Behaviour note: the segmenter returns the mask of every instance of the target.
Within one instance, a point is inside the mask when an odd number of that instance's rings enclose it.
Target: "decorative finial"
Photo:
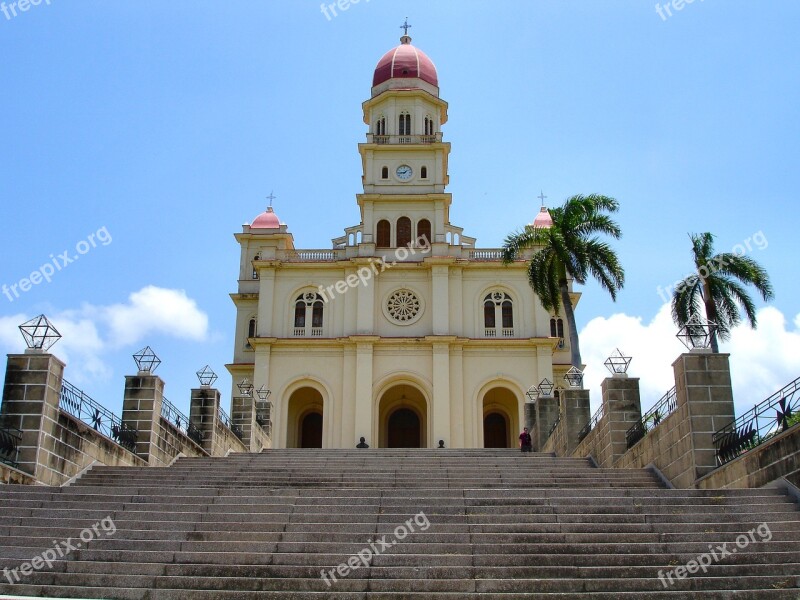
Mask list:
[[[408,24],[408,17],[406,17],[404,24],[399,27],[404,29],[404,34],[401,38],[401,44],[410,44],[411,40],[410,36],[408,34],[408,30],[413,26]]]
[[[269,196],[268,196],[265,198],[269,200],[269,207],[270,211],[272,210],[272,206],[273,200],[277,198],[278,197],[274,196],[273,191],[271,191]]]
[[[50,321],[42,314],[20,325],[19,329],[23,336],[27,346],[30,351],[38,351],[45,352],[62,337]]]
[[[546,207],[545,206],[545,201],[548,197],[542,193],[544,192],[542,190],[540,194],[538,197],[541,200],[542,204],[542,208]]]

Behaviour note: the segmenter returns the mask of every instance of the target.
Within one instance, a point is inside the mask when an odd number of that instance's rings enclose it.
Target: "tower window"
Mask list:
[[[398,129],[399,131],[399,135],[411,135],[411,117],[409,113],[404,113],[399,116],[399,125]]]
[[[426,219],[419,220],[417,227],[417,238],[419,246],[429,246],[431,242],[431,225],[430,221]],[[424,239],[424,242],[421,241]]]
[[[377,120],[375,128],[375,134],[382,136],[386,135],[386,119],[382,116]]]
[[[249,348],[253,347],[249,341],[249,338],[253,338],[256,337],[257,331],[257,321],[255,317],[254,317],[249,320],[248,327],[248,340],[246,340],[245,347]]]
[[[324,313],[324,305],[320,295],[313,292],[307,292],[299,295],[295,303],[293,336],[298,337],[322,337],[322,333]],[[310,327],[306,326],[310,323]]]
[[[552,317],[550,323],[550,331],[551,337],[559,338],[559,348],[564,348],[565,344],[564,333],[564,324],[563,319]]]
[[[420,175],[422,179],[427,179],[428,175],[427,168],[426,166],[422,166]]]
[[[487,295],[484,300],[484,333],[485,337],[497,338],[495,337],[513,338],[515,334],[514,330],[513,315],[513,303],[511,298],[504,292],[496,291]],[[496,327],[498,323],[502,324],[500,328]]]
[[[397,248],[410,246],[411,242],[411,220],[407,217],[400,217],[397,222]]]
[[[377,227],[377,237],[376,244],[377,248],[389,248],[391,245],[391,226],[388,220],[383,219],[378,222]]]
[[[388,179],[389,177],[389,170],[387,166],[383,166],[381,172],[381,178],[384,179]]]
[[[424,131],[425,135],[430,136],[434,135],[434,125],[433,120],[430,116],[426,116],[424,120]]]

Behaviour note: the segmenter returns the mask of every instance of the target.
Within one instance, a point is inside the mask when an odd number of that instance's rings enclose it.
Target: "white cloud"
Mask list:
[[[139,350],[136,345],[156,335],[160,335],[196,341],[206,340],[208,330],[208,317],[184,291],[148,286],[130,295],[128,303],[105,306],[96,306],[85,304],[78,309],[73,309],[46,315],[63,337],[54,348],[55,354],[69,365],[69,380],[79,386],[95,380],[108,380],[113,373],[107,362],[108,355],[118,349]],[[7,352],[20,352],[26,347],[17,326],[36,315],[17,314],[0,318],[0,348]]]
[[[127,304],[118,304],[106,307],[100,307],[97,311],[99,318],[107,322],[110,328],[109,341],[119,347],[137,342],[154,333],[165,333],[178,338],[201,341],[206,338],[208,327],[208,316],[199,309],[194,300],[190,299],[183,290],[172,290],[149,286],[131,294]]]
[[[627,355],[634,357],[628,375],[640,378],[642,409],[646,410],[674,385],[672,363],[686,348],[675,338],[676,328],[672,321],[669,304],[664,304],[650,323],[644,323],[642,318],[621,314],[596,318],[589,322],[580,334],[582,357],[586,366],[585,384],[592,392],[592,404],[595,409],[600,405],[600,383],[608,374],[603,365],[604,360],[618,347]],[[795,317],[793,330],[787,330],[787,320],[780,311],[771,306],[758,311],[758,330],[753,330],[744,324],[732,330],[731,341],[721,344],[721,351],[730,353],[731,374],[737,415],[749,409],[800,375],[800,313]]]

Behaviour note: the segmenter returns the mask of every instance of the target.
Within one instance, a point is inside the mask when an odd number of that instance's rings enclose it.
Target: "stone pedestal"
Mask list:
[[[122,424],[137,432],[137,439],[135,453],[151,465],[155,465],[160,452],[157,452],[158,448],[157,433],[160,428],[164,383],[159,377],[146,372],[141,372],[134,376],[126,376],[123,404]]]
[[[60,477],[55,469],[58,458],[53,452],[58,421],[60,395],[65,364],[53,355],[34,351],[30,351],[23,354],[9,354],[2,400],[2,418],[5,425],[20,430],[22,438],[18,445],[18,468],[36,478],[39,482],[47,484],[55,482],[51,475]]]
[[[238,426],[242,433],[241,441],[249,452],[260,452],[263,448],[271,448],[271,432],[269,426],[266,421],[263,426],[258,421],[259,416],[268,417],[268,410],[258,412],[256,400],[250,396],[236,396],[232,398],[231,417],[232,423]]]
[[[615,461],[627,451],[627,431],[641,420],[641,408],[639,378],[631,378],[618,375],[604,380],[601,385],[604,413],[602,431],[603,438],[598,445],[598,454],[595,458],[600,466],[606,468],[612,467]]]
[[[563,407],[562,423],[565,428],[565,448],[560,449],[559,455],[564,456],[569,456],[579,443],[579,434],[583,428],[591,418],[590,399],[590,391],[582,389],[566,389],[561,392]]]
[[[678,411],[684,407],[689,421],[689,431],[692,438],[691,443],[695,480],[716,468],[716,450],[712,440],[714,433],[735,419],[729,360],[729,354],[716,354],[700,351],[695,351],[681,355],[673,364],[675,379]]]
[[[558,399],[553,396],[540,396],[536,402],[534,427],[531,431],[533,446],[534,450],[539,451],[543,448],[549,437],[550,432],[559,415],[560,408]]]
[[[203,440],[202,448],[211,455],[216,455],[215,448],[215,439],[219,418],[219,406],[221,395],[219,390],[207,387],[193,388],[191,392],[190,413],[189,417],[191,421],[200,430]]]

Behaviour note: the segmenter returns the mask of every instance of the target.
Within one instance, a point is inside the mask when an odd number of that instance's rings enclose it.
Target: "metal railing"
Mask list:
[[[558,415],[551,428],[547,435],[548,439],[550,438],[560,423],[562,415],[560,409]]]
[[[578,434],[578,441],[579,443],[585,439],[589,434],[597,425],[599,421],[603,418],[604,414],[604,405],[602,404],[586,425],[582,428]]]
[[[800,377],[793,381],[714,434],[713,441],[716,448],[718,466],[722,465],[768,441],[777,435],[800,423]]]
[[[243,436],[242,428],[233,423],[228,415],[221,406],[218,406],[218,417],[221,423],[226,427],[241,441]]]
[[[22,440],[22,430],[7,426],[2,426],[0,429],[0,462],[6,464],[15,468],[19,466],[18,461],[19,445]]]
[[[182,433],[197,444],[202,446],[203,438],[202,432],[192,423],[190,419],[171,404],[165,396],[162,400],[161,416],[171,425],[175,427]]]
[[[132,452],[136,450],[137,432],[123,425],[121,419],[66,380],[62,380],[59,402],[60,409],[90,426],[100,433],[111,439],[122,447]]]
[[[641,419],[628,430],[626,434],[627,447],[631,448],[662,422],[668,416],[674,412],[677,408],[677,401],[676,388],[673,387],[647,412],[643,415]]]

